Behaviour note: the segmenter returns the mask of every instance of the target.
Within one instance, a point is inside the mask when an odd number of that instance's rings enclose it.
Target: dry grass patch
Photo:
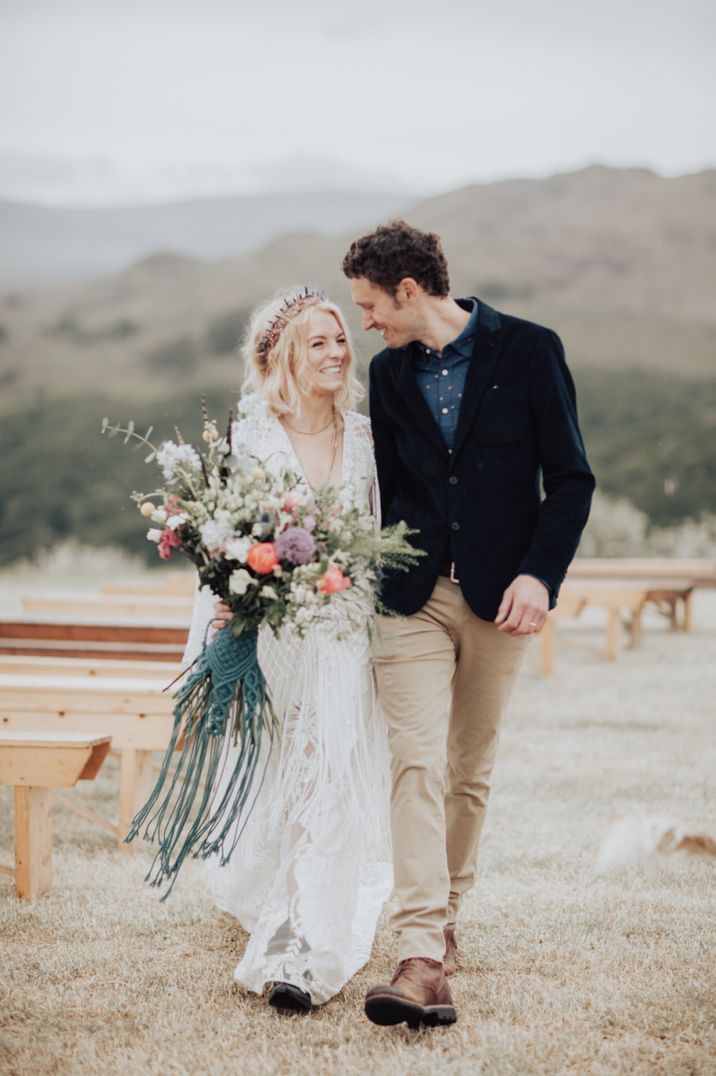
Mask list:
[[[10,878],[0,875],[0,1070],[10,1075],[32,1073],[273,1074],[475,1074],[634,1073],[703,1074],[716,1072],[716,1013],[714,861],[674,857],[657,865],[601,876],[594,870],[600,841],[616,818],[633,810],[662,811],[714,833],[714,737],[716,601],[706,597],[697,605],[697,632],[693,637],[671,636],[658,625],[648,627],[644,648],[609,666],[600,658],[601,635],[587,624],[566,635],[560,650],[560,671],[552,682],[539,679],[534,651],[513,698],[496,773],[478,887],[467,902],[460,934],[464,969],[453,983],[460,1018],[455,1028],[421,1032],[372,1027],[361,1014],[366,987],[392,974],[395,943],[385,925],[378,934],[372,961],[333,1002],[307,1017],[282,1017],[232,982],[232,971],[247,938],[236,922],[213,907],[204,889],[201,865],[192,863],[166,905],[141,881],[150,861],[147,849],[126,857],[114,849],[110,837],[57,807],[55,813],[54,886],[47,898],[31,906],[15,902]],[[109,814],[116,803],[116,768],[110,763],[97,782],[81,792]],[[10,792],[1,789],[0,860],[11,858]]]

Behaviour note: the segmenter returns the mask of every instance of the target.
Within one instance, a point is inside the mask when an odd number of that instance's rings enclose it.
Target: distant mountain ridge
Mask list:
[[[205,394],[211,414],[221,420],[235,401],[243,378],[236,349],[252,306],[288,285],[311,283],[324,289],[343,306],[354,333],[360,375],[383,342],[376,333],[364,334],[340,264],[352,238],[398,211],[414,224],[441,234],[449,263],[452,295],[475,294],[498,309],[558,330],[577,384],[582,428],[601,491],[631,500],[655,522],[664,524],[716,510],[716,303],[716,171],[665,179],[646,171],[593,168],[549,178],[467,187],[404,209],[374,205],[374,215],[328,234],[303,220],[241,255],[205,259],[177,243],[195,227],[181,214],[164,220],[177,228],[127,267],[80,282],[65,279],[44,289],[0,288],[0,453],[0,560],[9,561],[74,533],[99,544],[117,540],[132,548],[144,542],[126,493],[146,485],[142,456],[99,438],[101,416],[155,425],[156,436],[170,435],[175,423],[191,437],[201,426],[200,397]],[[204,220],[219,230],[227,218],[226,205],[214,205]],[[322,227],[331,215],[318,206]]]
[[[208,198],[134,206],[75,208],[50,207],[0,199],[0,288],[45,286],[119,271],[156,250],[170,250],[196,257],[211,259],[239,256],[286,232],[306,230],[328,235],[338,234],[407,209],[415,199],[399,193],[372,194],[341,192],[320,193],[274,194]]]
[[[716,170],[666,179],[645,170],[622,170],[596,166],[542,180],[509,181],[460,189],[403,210],[408,222],[441,234],[450,267],[452,294],[476,294],[499,309],[554,327],[563,337],[572,366],[609,370],[646,370],[671,376],[711,376],[716,354],[716,310],[712,287],[716,276]],[[305,228],[278,235],[242,256],[207,260],[163,242],[121,272],[98,275],[85,282],[67,281],[33,291],[16,288],[0,291],[0,381],[3,411],[41,391],[48,396],[82,393],[101,386],[103,391],[162,397],[170,370],[172,391],[237,383],[235,348],[250,307],[284,287],[305,282],[321,287],[344,306],[352,326],[362,363],[381,346],[376,334],[363,335],[340,264],[352,237],[390,215],[372,201],[376,217],[332,235]],[[209,202],[205,221],[217,228],[227,217],[227,201]],[[175,218],[185,237],[192,231],[181,207],[172,206],[162,227]],[[323,222],[336,226],[345,207],[327,204]],[[318,203],[305,205],[320,215]]]

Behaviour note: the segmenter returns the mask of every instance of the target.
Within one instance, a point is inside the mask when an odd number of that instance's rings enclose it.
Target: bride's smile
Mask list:
[[[341,386],[344,378],[346,350],[346,338],[342,328],[331,313],[319,309],[312,312],[308,340],[308,359],[313,375],[313,390],[322,393],[335,393]]]

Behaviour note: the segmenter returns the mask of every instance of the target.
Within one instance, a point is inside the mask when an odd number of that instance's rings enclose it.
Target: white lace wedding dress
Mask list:
[[[228,865],[220,866],[218,856],[208,860],[209,880],[215,904],[237,918],[252,936],[233,976],[240,984],[260,994],[268,981],[286,981],[309,993],[315,1005],[332,998],[369,958],[377,921],[392,886],[388,809],[389,789],[387,743],[374,692],[367,628],[338,641],[327,628],[310,628],[303,640],[284,628],[278,640],[267,627],[259,632],[258,654],[280,727],[253,810]],[[307,489],[298,459],[283,427],[254,396],[242,401],[245,416],[233,425],[234,444],[246,448],[266,467],[278,471],[290,466]],[[367,507],[378,501],[369,420],[351,411],[345,417],[341,496]],[[215,597],[205,588],[198,592],[183,664],[191,662],[200,651],[214,607]]]

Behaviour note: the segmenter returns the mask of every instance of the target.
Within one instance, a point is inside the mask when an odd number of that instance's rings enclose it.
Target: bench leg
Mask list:
[[[606,655],[608,660],[615,660],[619,657],[621,637],[621,621],[620,610],[616,609],[610,609],[608,613],[607,634],[607,644]]]
[[[52,797],[52,789],[18,786],[15,789],[15,850],[16,866],[15,870],[16,894],[19,900],[30,901],[40,897],[50,889],[52,877],[51,852],[51,826],[50,809]]]
[[[684,607],[683,630],[686,634],[693,630],[693,602],[694,592],[692,591],[685,596],[683,603]]]
[[[668,598],[669,610],[670,630],[674,632],[678,631],[678,614],[677,610],[678,598]]]
[[[544,622],[540,633],[542,637],[541,670],[543,676],[549,676],[554,674],[555,669],[556,647],[556,628],[554,622],[547,618]]]
[[[145,750],[126,749],[121,752],[120,773],[120,807],[119,830],[119,848],[126,852],[132,851],[132,846],[123,843],[135,814],[146,801],[153,786],[152,752]]]
[[[641,645],[642,639],[642,609],[638,608],[632,614],[629,624],[630,644],[632,648],[637,648]]]

